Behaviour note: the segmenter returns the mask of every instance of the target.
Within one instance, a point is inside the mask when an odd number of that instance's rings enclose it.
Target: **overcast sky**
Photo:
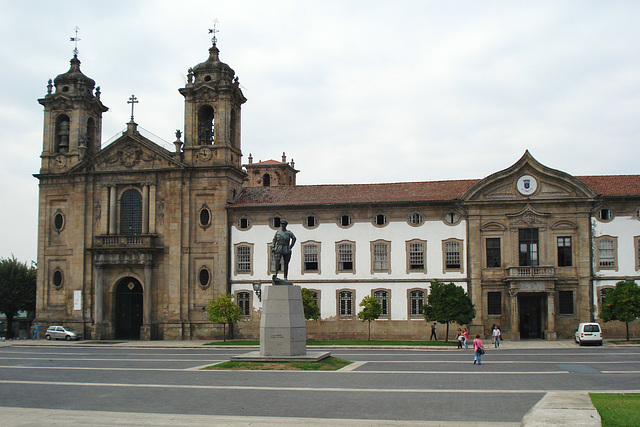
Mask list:
[[[242,108],[242,146],[245,162],[251,152],[255,161],[281,158],[283,150],[296,163],[299,184],[389,182],[481,178],[513,165],[527,149],[544,165],[577,175],[636,174],[640,150],[640,1],[329,1],[169,1],[0,1],[1,16],[0,125],[2,151],[0,173],[0,258],[14,255],[22,261],[36,260],[38,181],[31,175],[39,171],[43,129],[43,107],[36,102],[46,94],[47,81],[68,70],[73,48],[74,27],[79,26],[81,70],[101,87],[102,101],[110,109],[103,117],[103,143],[125,128],[131,113],[126,101],[132,93],[139,99],[134,116],[139,126],[168,141],[175,140],[175,129],[184,129],[184,99],[177,90],[185,85],[187,69],[206,60],[211,42],[208,30],[216,17],[221,60],[235,69],[248,102]]]

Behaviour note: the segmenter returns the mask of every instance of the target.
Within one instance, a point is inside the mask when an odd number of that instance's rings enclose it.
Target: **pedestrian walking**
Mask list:
[[[495,348],[498,348],[500,345],[501,336],[501,332],[499,328],[497,327],[495,327],[492,332],[494,344]]]
[[[438,340],[436,332],[436,322],[432,322],[434,323],[431,326],[431,331],[430,340],[433,340],[435,337],[435,341],[437,341]]]
[[[458,346],[457,348],[460,349],[464,348],[463,347],[464,336],[460,328],[458,328],[456,338]]]
[[[474,355],[474,364],[482,365],[481,358],[482,354],[484,354],[484,349],[482,341],[480,340],[480,336],[478,333],[473,341],[475,357]]]
[[[467,329],[468,328],[464,328],[463,337],[464,335],[464,342],[465,350],[468,350],[468,347],[469,333]]]
[[[39,338],[39,326],[36,322],[33,327],[33,335],[32,339],[38,340]]]

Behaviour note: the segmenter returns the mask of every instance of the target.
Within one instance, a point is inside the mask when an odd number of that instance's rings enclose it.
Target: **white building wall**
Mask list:
[[[599,307],[599,297],[601,289],[605,287],[613,287],[619,281],[626,277],[638,277],[638,272],[636,269],[636,258],[635,237],[640,236],[640,221],[638,217],[632,216],[616,216],[611,222],[603,222],[592,217],[593,241],[592,247],[594,252],[593,257],[594,284],[593,307]],[[597,255],[598,247],[595,239],[602,236],[608,236],[617,237],[617,269],[598,269],[597,262]],[[595,314],[597,317],[597,308]]]
[[[413,226],[405,222],[392,222],[383,227],[377,227],[370,223],[357,222],[347,228],[342,228],[335,224],[323,223],[313,229],[309,229],[300,224],[289,223],[288,229],[294,233],[297,239],[289,267],[289,280],[303,287],[320,290],[320,301],[321,317],[325,319],[337,316],[337,291],[341,289],[355,289],[354,314],[359,311],[358,304],[366,296],[371,295],[372,289],[388,289],[390,293],[390,320],[408,320],[408,290],[418,288],[428,291],[430,280],[437,279],[444,282],[454,282],[467,290],[466,222],[462,221],[452,226],[440,221],[427,221],[419,226]],[[269,253],[268,248],[276,231],[267,224],[254,224],[249,230],[240,230],[234,226],[231,233],[232,247],[239,243],[253,243],[253,274],[235,274],[235,250],[233,258],[232,292],[243,290],[252,291],[251,282],[256,281],[269,282],[271,278],[268,272]],[[406,242],[415,239],[426,240],[427,273],[407,272]],[[370,241],[386,240],[391,242],[390,257],[390,272],[372,273]],[[355,273],[336,273],[336,243],[345,240],[355,242]],[[461,240],[461,255],[462,271],[444,272],[442,241],[452,238]],[[301,244],[308,241],[320,242],[320,273],[302,273],[302,257]],[[254,295],[253,307],[258,310],[262,305]]]

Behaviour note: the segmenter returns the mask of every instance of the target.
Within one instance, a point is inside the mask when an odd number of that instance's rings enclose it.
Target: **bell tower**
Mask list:
[[[178,89],[185,98],[184,148],[184,162],[193,166],[228,166],[241,169],[241,133],[240,128],[241,106],[246,100],[239,86],[239,81],[233,69],[219,60],[219,50],[216,45],[216,39],[214,34],[208,59],[188,70],[187,83],[184,88]]]
[[[100,102],[100,87],[95,89],[95,81],[81,72],[76,47],[73,57],[70,61],[70,69],[66,73],[58,75],[53,81],[49,80],[45,97],[37,101],[44,106],[44,131],[41,173],[54,173],[65,172],[88,156],[92,155],[101,149],[102,114],[109,109]],[[78,40],[77,36],[71,40]]]

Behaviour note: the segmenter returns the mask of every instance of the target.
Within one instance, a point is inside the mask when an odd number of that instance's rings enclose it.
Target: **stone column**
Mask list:
[[[511,320],[510,324],[511,328],[511,340],[520,340],[519,323],[519,316],[518,301],[517,292],[512,290],[513,293],[509,292],[510,296]]]
[[[108,221],[109,225],[108,230],[108,234],[113,235],[117,234],[117,230],[116,225],[117,225],[116,216],[116,198],[117,200],[116,187],[111,185],[109,195],[109,216]]]
[[[144,275],[145,284],[143,296],[143,324],[140,329],[140,339],[147,341],[152,339],[152,295],[154,287],[153,284],[153,261],[150,254],[147,254],[146,257]]]
[[[104,292],[103,273],[103,268],[101,259],[102,255],[96,255],[97,258],[94,265],[95,265],[96,272],[94,288],[94,301],[93,312],[94,322],[91,331],[91,338],[99,340],[106,338],[103,320],[103,312],[104,300],[103,296]]]
[[[142,208],[142,234],[149,234],[149,187],[148,183],[143,185]]]
[[[557,333],[555,330],[555,290],[553,289],[551,290],[547,290],[546,294],[547,296],[547,327],[545,331],[545,339],[548,340],[553,341],[557,339]]]

